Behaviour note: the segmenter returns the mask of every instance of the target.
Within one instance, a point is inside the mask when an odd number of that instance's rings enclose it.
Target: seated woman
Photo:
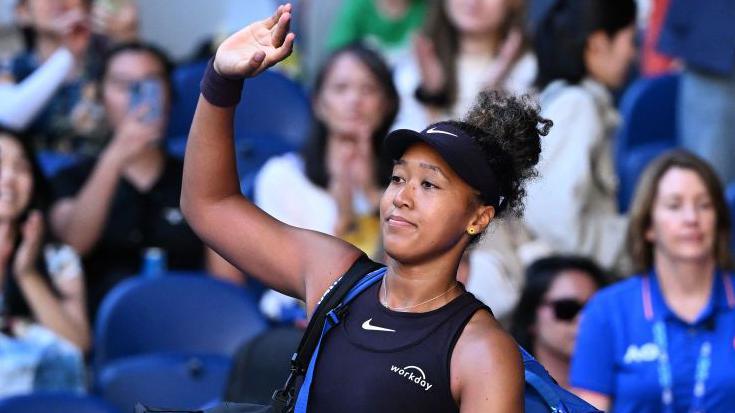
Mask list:
[[[389,69],[376,52],[359,45],[350,45],[336,51],[326,61],[315,80],[312,99],[314,115],[310,138],[301,154],[292,153],[269,160],[257,176],[255,187],[255,203],[266,212],[289,225],[337,236],[355,244],[369,255],[379,259],[379,237],[378,204],[382,190],[388,185],[392,164],[380,161],[382,141],[394,119],[398,108],[398,100]],[[279,319],[278,313],[294,304],[292,299],[269,291],[262,302],[262,309],[269,317]]]
[[[721,185],[713,169],[699,157],[683,151],[673,151],[660,156],[649,165],[642,176],[633,199],[627,236],[627,246],[635,267],[636,275],[603,290],[592,299],[584,310],[570,375],[570,383],[582,397],[599,408],[613,412],[731,412],[735,403],[735,342],[735,284],[733,280],[733,262],[729,250],[731,222]]]
[[[551,256],[534,261],[526,270],[526,279],[519,303],[513,314],[511,332],[518,343],[530,352],[549,372],[560,385],[568,388],[569,367],[574,348],[580,319],[579,314],[586,303],[596,291],[607,284],[606,274],[592,261],[583,257],[571,256]]]
[[[462,0],[439,0],[430,2],[423,33],[415,38],[413,55],[408,59],[404,59],[396,65],[395,80],[401,99],[401,108],[397,121],[397,127],[420,128],[429,123],[449,119],[459,119],[469,110],[479,92],[485,90],[502,90],[519,94],[527,92],[531,86],[536,75],[536,62],[522,28],[522,0],[503,1],[493,0],[484,0],[469,2]]]
[[[165,252],[169,270],[200,270],[206,268],[215,273],[222,273],[218,257],[205,251],[205,247],[183,219],[178,202],[181,187],[182,163],[165,152],[162,147],[170,100],[170,66],[166,57],[154,47],[139,43],[126,43],[113,48],[106,57],[100,87],[111,135],[111,139],[98,159],[92,159],[60,172],[53,181],[57,198],[51,212],[52,229],[57,236],[75,248],[83,257],[88,279],[90,314],[94,315],[104,295],[120,281],[141,271],[144,254],[148,248],[161,248]]]
[[[391,182],[379,201],[380,223],[388,265],[374,274],[381,279],[355,298],[340,325],[321,342],[319,357],[309,374],[313,378],[309,396],[296,401],[319,413],[342,412],[519,412],[523,411],[523,369],[517,346],[485,307],[456,281],[458,266],[465,249],[483,233],[493,217],[521,209],[524,182],[532,175],[540,153],[540,137],[548,132],[550,124],[528,100],[496,93],[483,93],[465,121],[433,123],[420,132],[406,129],[392,132],[385,140],[385,156],[394,163]],[[224,41],[207,69],[186,150],[181,207],[188,221],[206,242],[241,269],[276,289],[306,302],[307,313],[312,313],[326,290],[363,254],[358,248],[333,236],[288,225],[267,214],[241,195],[233,152],[233,117],[245,78],[254,76],[290,55],[295,35],[289,32],[291,5],[280,6],[272,17],[249,25]]]
[[[529,184],[525,221],[533,234],[560,253],[588,256],[605,268],[615,268],[619,273],[626,269],[623,249],[626,220],[617,207],[617,176],[613,166],[612,141],[619,119],[610,91],[623,85],[636,50],[634,45],[636,6],[634,0],[558,0],[540,20],[534,43],[539,65],[538,87],[543,90],[540,98],[543,114],[554,122],[553,131],[542,141],[543,155],[538,167],[539,178]]]
[[[0,396],[39,390],[78,390],[85,387],[83,353],[91,347],[90,328],[86,312],[82,268],[78,257],[71,247],[53,242],[45,229],[48,189],[27,140],[14,132],[0,128],[0,331]]]

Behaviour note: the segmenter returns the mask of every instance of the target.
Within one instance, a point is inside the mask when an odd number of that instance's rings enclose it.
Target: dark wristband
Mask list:
[[[417,101],[429,106],[442,107],[448,106],[450,103],[449,95],[446,91],[436,92],[432,93],[427,91],[420,86],[415,89],[414,96]]]
[[[200,84],[201,93],[210,104],[220,107],[230,107],[235,106],[240,102],[244,79],[234,79],[225,77],[217,73],[213,65],[214,57],[209,61],[203,77]]]

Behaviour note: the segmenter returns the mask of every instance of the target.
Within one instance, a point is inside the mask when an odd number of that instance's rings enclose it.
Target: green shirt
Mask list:
[[[328,48],[332,50],[357,41],[363,41],[385,52],[406,47],[410,40],[410,34],[422,25],[426,12],[426,0],[412,0],[404,15],[396,19],[389,18],[381,13],[376,6],[376,0],[344,0],[342,8],[333,26],[328,42]]]

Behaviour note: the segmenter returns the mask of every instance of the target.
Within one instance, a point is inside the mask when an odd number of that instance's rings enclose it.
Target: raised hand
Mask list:
[[[122,164],[134,157],[145,149],[157,143],[164,133],[165,123],[163,119],[159,118],[149,122],[145,118],[149,109],[146,105],[142,105],[133,109],[123,120],[117,130],[110,144],[105,152],[112,155]]]
[[[218,48],[214,63],[215,70],[222,76],[234,78],[245,78],[254,76],[289,56],[292,50],[295,35],[289,32],[291,16],[291,5],[287,4],[278,7],[274,15],[266,19],[251,24],[227,38]]]
[[[419,34],[414,37],[413,45],[421,76],[421,87],[426,91],[430,93],[439,93],[443,91],[446,85],[446,73],[436,52],[435,46],[431,40],[423,35]]]
[[[5,221],[0,222],[0,273],[2,273],[7,267],[8,262],[15,248],[15,231],[11,222]]]
[[[373,152],[372,129],[368,127],[364,127],[359,130],[358,135],[355,141],[348,166],[349,170],[350,181],[355,188],[359,188],[367,194],[376,188],[376,179],[375,156]]]
[[[15,255],[13,266],[14,277],[21,277],[37,273],[36,264],[42,242],[44,228],[42,214],[37,210],[33,210],[24,224],[22,224],[22,240]]]
[[[91,20],[93,31],[111,38],[115,42],[132,41],[138,37],[139,13],[137,4],[133,1],[128,0],[121,2],[106,2],[96,1],[93,6]]]

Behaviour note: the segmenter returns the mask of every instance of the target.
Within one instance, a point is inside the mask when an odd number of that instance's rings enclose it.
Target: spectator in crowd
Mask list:
[[[157,247],[165,251],[169,268],[175,270],[197,270],[206,267],[215,273],[223,271],[216,265],[217,257],[207,251],[183,219],[178,202],[181,187],[182,163],[165,152],[162,147],[171,95],[170,75],[171,67],[165,55],[153,46],[139,43],[126,43],[112,48],[104,60],[100,88],[111,136],[110,141],[98,159],[91,159],[60,172],[53,181],[57,197],[51,212],[52,229],[58,237],[74,247],[83,257],[88,276],[90,314],[94,314],[105,293],[121,280],[140,271],[146,248]]]
[[[313,92],[314,115],[310,139],[300,154],[291,153],[269,160],[260,171],[255,181],[255,203],[275,218],[293,226],[314,230],[342,238],[356,245],[371,256],[378,256],[379,234],[378,203],[383,190],[389,182],[392,165],[380,160],[381,144],[398,111],[398,99],[389,68],[378,53],[364,46],[353,44],[337,50],[328,58],[316,77]],[[283,306],[291,305],[294,301],[289,297],[273,292],[267,294],[263,301],[265,313],[272,317],[277,316]]]
[[[70,246],[54,242],[45,229],[48,194],[47,186],[26,139],[7,129],[0,130],[0,396],[29,392],[35,390],[76,390],[84,387],[82,353],[90,348],[90,330],[85,304],[83,275],[79,258]]]
[[[137,36],[137,9],[134,3],[128,0],[100,0],[93,4],[93,0],[20,0],[17,8],[19,20],[31,35],[27,36],[30,48],[13,58],[11,64],[13,82],[21,82],[52,56],[60,47],[65,46],[73,54],[75,63],[62,85],[40,115],[32,124],[28,132],[36,148],[66,153],[72,152],[97,155],[104,144],[105,132],[103,128],[102,110],[95,104],[95,81],[100,69],[101,58],[108,46]]]
[[[681,59],[684,65],[679,93],[679,116],[681,140],[684,146],[708,160],[725,182],[735,182],[735,163],[732,158],[735,153],[735,52],[735,26],[732,22],[735,18],[735,0],[712,0],[704,2],[694,2],[682,0],[671,0],[660,38],[659,47],[662,52]]]
[[[25,130],[42,110],[55,93],[73,67],[75,59],[68,49],[62,47],[52,54],[46,62],[30,75],[18,84],[14,84],[12,75],[6,77],[0,72],[0,123],[15,130]]]
[[[570,376],[571,385],[579,390],[580,395],[599,408],[616,412],[667,412],[682,411],[731,412],[735,403],[735,370],[731,367],[735,356],[735,298],[729,242],[731,224],[721,185],[713,169],[697,156],[681,151],[673,151],[660,156],[648,166],[638,185],[630,215],[627,244],[637,275],[599,292],[584,309]]]
[[[397,67],[395,77],[401,100],[401,109],[397,122],[397,126],[418,129],[431,122],[448,119],[457,119],[466,113],[480,90],[504,89],[514,93],[527,91],[536,75],[536,61],[529,49],[522,28],[523,0],[485,0],[477,1],[455,0],[432,1],[423,34],[415,37],[413,58],[406,59]]]
[[[21,0],[18,7],[18,12],[22,20],[26,22],[32,33],[32,48],[14,57],[12,63],[13,81],[21,82],[32,73],[63,45],[73,53],[75,64],[64,83],[41,114],[32,124],[28,132],[36,148],[65,152],[75,151],[86,145],[98,146],[100,137],[94,114],[98,113],[91,104],[94,98],[94,77],[99,65],[99,60],[90,48],[92,33],[88,24],[91,0]]]
[[[568,387],[568,379],[569,367],[575,344],[579,322],[579,313],[595,292],[606,284],[606,274],[592,261],[583,257],[571,256],[551,256],[534,261],[526,270],[526,279],[520,301],[513,315],[511,332],[518,343],[534,355],[539,362],[544,366],[561,386]]]
[[[542,142],[542,156],[538,166],[539,178],[529,184],[525,218],[529,230],[561,253],[573,253],[590,257],[606,268],[624,269],[623,243],[626,221],[617,208],[617,177],[613,168],[612,139],[619,120],[610,91],[623,84],[636,51],[634,46],[636,6],[633,0],[558,0],[540,20],[534,41],[539,65],[538,87],[543,90],[540,97],[543,115],[555,122],[551,132]]]
[[[358,41],[366,43],[380,51],[392,66],[410,54],[411,38],[415,31],[422,26],[426,13],[426,0],[354,0],[343,2],[340,12],[333,24],[328,43],[328,47],[333,50]]]

